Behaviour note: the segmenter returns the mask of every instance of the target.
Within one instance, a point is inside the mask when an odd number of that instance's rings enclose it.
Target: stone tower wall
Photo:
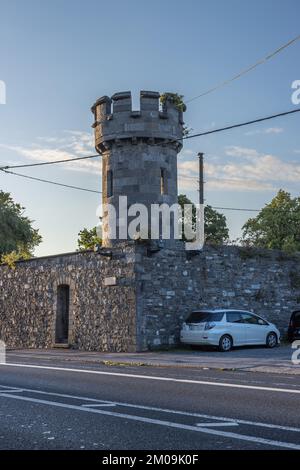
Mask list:
[[[108,215],[105,206],[108,202],[114,206],[119,217],[119,196],[127,196],[128,207],[136,203],[144,204],[149,210],[152,203],[165,203],[170,206],[177,202],[177,154],[182,146],[181,140],[183,127],[182,114],[171,101],[167,100],[161,111],[159,107],[159,93],[146,91],[141,91],[140,96],[140,111],[132,111],[132,101],[130,92],[117,93],[110,98],[105,96],[99,99],[92,108],[95,118],[94,128],[96,149],[102,156],[102,196],[103,210],[103,246],[109,246],[113,243],[109,233]],[[123,220],[123,224],[127,227],[130,221],[130,217],[127,222]]]

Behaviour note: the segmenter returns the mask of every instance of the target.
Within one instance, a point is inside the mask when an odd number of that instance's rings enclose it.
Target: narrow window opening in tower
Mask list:
[[[161,195],[167,194],[166,193],[166,184],[165,171],[162,167],[161,169],[160,180],[160,189]]]
[[[107,175],[107,197],[112,197],[113,195],[113,172],[112,170],[108,170]]]

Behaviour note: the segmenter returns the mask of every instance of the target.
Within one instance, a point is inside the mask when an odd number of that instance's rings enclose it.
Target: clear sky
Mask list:
[[[7,84],[7,104],[0,106],[0,164],[51,160],[94,153],[91,124],[93,120],[90,107],[98,97],[131,89],[137,107],[139,90],[170,91],[181,93],[188,99],[239,72],[300,33],[300,0],[253,0],[249,2],[238,0],[153,0],[149,2],[142,0],[0,0],[0,79]],[[300,115],[296,115],[274,121],[186,142],[179,159],[179,189],[196,201],[196,182],[183,176],[197,176],[196,153],[202,150],[206,155],[206,203],[216,206],[260,208],[274,196],[279,188],[289,190],[294,196],[299,194],[300,170],[300,142],[299,131]],[[300,79],[300,41],[272,60],[230,85],[214,93],[190,103],[185,116],[186,123],[196,132],[295,108],[291,101],[291,83]],[[77,235],[81,228],[95,226],[99,195],[74,191],[6,175],[0,174],[0,189],[11,192],[15,200],[23,204],[43,236],[44,242],[36,251],[37,256],[75,250]],[[89,160],[76,165],[65,164],[51,167],[22,170],[26,174],[84,187],[101,190],[100,157],[98,162]],[[227,217],[232,239],[237,237],[243,224],[252,213],[223,211]]]

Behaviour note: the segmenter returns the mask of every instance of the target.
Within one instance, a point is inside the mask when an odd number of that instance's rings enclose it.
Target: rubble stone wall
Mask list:
[[[144,256],[138,267],[139,290],[137,314],[138,318],[138,342],[140,350],[178,344],[180,327],[184,320],[192,310],[202,308],[233,308],[253,311],[276,324],[284,335],[287,329],[291,312],[296,308],[300,308],[300,268],[299,257],[285,255],[281,252],[249,249],[228,246],[218,248],[206,247],[199,255],[189,258],[189,254],[183,250],[173,251],[162,250],[149,257]]]
[[[242,249],[237,247],[206,248],[195,256],[180,247],[176,250],[163,249],[159,251],[152,250],[146,245],[126,242],[110,250],[104,248],[101,253],[83,252],[35,259],[17,263],[15,269],[4,266],[0,266],[0,340],[5,341],[8,347],[49,348],[56,344],[55,326],[58,309],[58,286],[67,285],[70,289],[68,346],[91,351],[131,352],[178,345],[181,324],[192,310],[206,308],[233,308],[251,310],[275,323],[284,334],[287,328],[291,312],[300,305],[300,268],[299,257],[290,257],[280,252]]]
[[[79,253],[38,259],[17,263],[14,270],[4,265],[0,269],[0,337],[8,347],[41,348],[53,347],[55,343],[55,328],[57,304],[57,286],[62,285],[70,285],[69,332],[69,346],[85,350],[120,351],[135,351],[136,328],[135,301],[136,303],[133,262],[134,258],[129,247],[125,251],[115,252],[113,258],[93,253]]]

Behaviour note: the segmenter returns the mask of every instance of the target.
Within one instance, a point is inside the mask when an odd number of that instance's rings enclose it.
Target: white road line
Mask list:
[[[235,372],[235,375],[248,375],[248,378],[243,380],[236,377],[234,377],[234,383],[242,383],[253,384],[257,385],[260,384],[264,384],[265,382],[261,380],[249,380],[249,373],[245,373],[239,374],[239,372]],[[274,382],[273,385],[278,386],[286,387],[286,386],[295,388],[300,387],[300,384],[283,383],[281,382],[278,383]],[[224,380],[224,378],[218,378],[214,377],[214,380],[222,383]],[[212,377],[201,374],[201,377],[205,379],[212,379],[210,378]],[[172,375],[170,375],[166,374],[166,377],[172,377]],[[287,380],[291,378],[289,377],[285,377]],[[199,369],[196,369],[196,372],[199,372]],[[268,376],[272,376],[269,373]],[[293,381],[294,377],[292,377]]]
[[[238,426],[238,423],[236,422],[224,422],[222,423],[197,423],[196,426],[201,427],[214,427],[231,426]]]
[[[113,407],[117,406],[113,403],[96,403],[92,404],[83,404],[80,406],[85,407],[94,407],[92,408],[97,407]]]
[[[214,386],[244,389],[273,392],[284,393],[300,394],[300,390],[295,390],[283,388],[267,387],[262,386],[246,385],[230,383],[222,383],[209,381],[205,381],[186,379],[178,379],[169,377],[153,376],[142,375],[132,374],[128,374],[113,372],[109,372],[94,370],[84,369],[68,368],[49,366],[42,366],[38,365],[24,364],[7,363],[5,364],[1,364],[0,366],[5,367],[36,368],[36,369],[52,370],[66,372],[85,373],[89,374],[122,377],[138,379],[162,381],[191,384]]]
[[[300,450],[300,445],[293,443],[267,439],[235,433],[216,430],[178,423],[149,418],[145,417],[102,410],[67,404],[37,399],[16,395],[2,394],[0,395],[3,397],[30,402],[43,405],[49,405],[72,410],[88,412],[117,418],[158,425],[173,428],[197,432],[214,436],[250,442],[255,444],[259,444],[289,449]]]
[[[211,420],[215,420],[223,422],[227,422],[231,420],[239,424],[260,427],[277,430],[282,430],[292,432],[300,432],[300,428],[268,423],[258,422],[233,418],[229,417],[223,417],[192,412],[173,410],[166,408],[154,407],[143,405],[131,404],[131,403],[101,400],[102,403],[106,403],[112,405],[119,406],[141,410],[144,410],[184,416],[207,419]],[[82,402],[86,401],[93,403],[99,403],[99,399],[82,396],[74,395],[64,394],[53,392],[48,392],[39,390],[22,388],[24,392],[33,393],[42,395],[51,396],[70,399],[80,400]],[[0,385],[0,388],[5,386]]]

